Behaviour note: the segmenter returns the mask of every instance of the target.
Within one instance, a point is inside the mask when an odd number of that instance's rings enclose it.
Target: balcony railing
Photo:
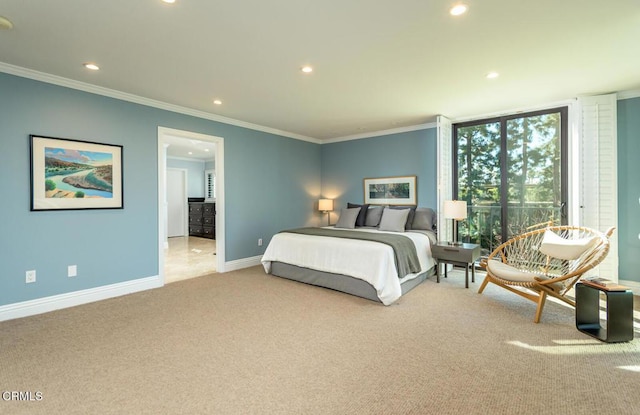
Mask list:
[[[496,206],[469,205],[468,210],[468,219],[459,222],[459,241],[481,244],[483,256],[487,255],[503,242],[502,231],[503,227],[502,220],[502,207]],[[536,203],[535,205],[509,205],[507,212],[506,237],[509,238],[527,231],[529,227],[545,222],[552,221],[556,224],[560,224],[561,216],[561,208],[547,204]]]

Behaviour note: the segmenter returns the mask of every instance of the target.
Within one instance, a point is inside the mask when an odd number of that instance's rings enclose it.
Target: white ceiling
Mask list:
[[[41,72],[207,113],[215,117],[304,139],[326,140],[430,123],[439,114],[458,119],[546,105],[585,95],[640,89],[640,2],[636,0],[467,0],[469,12],[456,18],[447,13],[454,0],[357,1],[353,0],[246,0],[240,1],[178,0],[171,6],[158,0],[62,1],[1,0],[0,14],[13,22],[13,30],[0,29],[0,63]],[[87,71],[81,64],[92,60],[102,67],[98,72]],[[302,65],[313,64],[314,72],[305,75],[299,71]],[[491,70],[501,74],[491,81],[484,77]],[[213,105],[214,97],[223,100],[222,106]]]
[[[213,162],[215,159],[215,149],[216,147],[214,143],[181,137],[167,135],[163,135],[163,141],[168,144],[167,151],[167,157],[186,159],[192,159],[202,161],[209,161]]]

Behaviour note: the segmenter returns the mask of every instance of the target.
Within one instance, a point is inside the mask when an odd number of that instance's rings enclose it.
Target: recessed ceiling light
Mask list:
[[[212,102],[216,105],[221,105],[222,103],[222,101],[218,99],[217,99]]]
[[[312,66],[306,65],[301,68],[301,70],[302,72],[307,73],[311,73],[313,70]]]
[[[0,16],[0,29],[12,29],[13,27],[13,23],[9,20],[6,18],[2,16]]]
[[[96,71],[100,69],[99,66],[94,63],[88,62],[86,63],[84,63],[83,66],[88,69]]]
[[[457,4],[450,9],[450,14],[454,16],[458,16],[463,14],[468,10],[468,6],[464,4]]]
[[[166,3],[171,4],[175,3],[175,0],[161,0]]]
[[[498,77],[500,75],[496,72],[492,71],[493,72],[489,72],[486,76],[487,79],[494,79]]]

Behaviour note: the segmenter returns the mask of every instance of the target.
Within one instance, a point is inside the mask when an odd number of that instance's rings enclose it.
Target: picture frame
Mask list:
[[[417,205],[417,176],[413,176],[403,176],[376,178],[366,178],[363,180],[364,190],[364,204],[393,205]]]
[[[86,141],[37,135],[30,135],[30,147],[31,211],[98,209],[123,209],[123,147],[119,145],[105,144]]]

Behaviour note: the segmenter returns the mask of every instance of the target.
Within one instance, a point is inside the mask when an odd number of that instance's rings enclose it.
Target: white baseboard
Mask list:
[[[57,295],[1,306],[0,307],[0,321],[3,321],[30,316],[70,307],[107,299],[163,286],[159,276],[154,276],[78,291]]]
[[[225,272],[237,270],[254,266],[261,264],[262,255],[258,256],[250,257],[232,261],[225,262]]]
[[[67,293],[21,302],[0,306],[0,321],[4,321],[13,319],[26,317],[43,313],[116,297],[141,291],[162,287],[164,285],[159,275],[135,280]],[[257,256],[231,261],[225,263],[225,271],[232,271],[250,267],[260,265],[262,256]]]

